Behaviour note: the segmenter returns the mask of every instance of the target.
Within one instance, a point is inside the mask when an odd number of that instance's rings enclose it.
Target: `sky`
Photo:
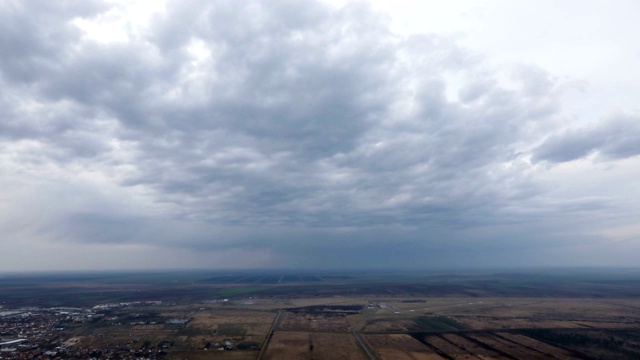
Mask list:
[[[5,1],[0,7],[0,271],[218,268],[434,269],[551,266],[638,266],[640,257],[640,44],[640,4],[636,1],[411,1],[280,0],[268,1]]]

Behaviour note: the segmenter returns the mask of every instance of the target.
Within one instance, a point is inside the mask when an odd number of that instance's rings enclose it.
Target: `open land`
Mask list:
[[[375,359],[640,359],[640,271],[625,269],[610,270],[543,270],[514,272],[454,273],[310,273],[262,271],[230,272],[183,272],[76,274],[8,274],[0,277],[0,359]]]

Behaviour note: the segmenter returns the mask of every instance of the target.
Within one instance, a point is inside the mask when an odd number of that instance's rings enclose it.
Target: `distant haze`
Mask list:
[[[451,4],[417,1],[383,2],[317,1],[8,1],[0,4],[0,271],[174,268],[453,268],[543,266],[636,266],[640,257],[640,24],[640,3],[633,1],[461,1]]]

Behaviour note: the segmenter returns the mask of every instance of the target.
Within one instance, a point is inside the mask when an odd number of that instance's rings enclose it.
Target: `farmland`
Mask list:
[[[640,274],[632,269],[600,272],[468,273],[339,273],[243,272],[236,274],[192,272],[129,274],[102,274],[6,275],[0,278],[0,321],[3,341],[24,338],[18,347],[3,351],[2,358],[38,357],[49,351],[47,358],[134,357],[177,359],[544,359],[632,359],[640,357]],[[30,325],[34,329],[29,336],[24,335]]]

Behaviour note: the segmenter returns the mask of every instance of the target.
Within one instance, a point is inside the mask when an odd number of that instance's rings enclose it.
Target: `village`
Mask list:
[[[161,306],[161,301],[140,301],[138,302],[108,303],[86,308],[57,307],[53,308],[28,307],[12,309],[0,309],[0,359],[156,359],[165,357],[174,344],[173,341],[163,340],[152,343],[149,338],[140,337],[145,333],[150,334],[161,325],[177,329],[184,328],[191,318],[169,318],[158,321],[150,321],[144,309],[150,306]],[[201,351],[227,351],[235,349],[234,341],[229,338],[219,342],[211,341],[204,342]],[[96,328],[99,323],[108,325],[108,331],[90,331],[85,334],[86,329]],[[115,335],[113,331],[121,328],[132,330],[125,336]],[[141,334],[140,329],[150,330]],[[137,312],[130,313],[134,308]],[[214,299],[211,303],[219,302]]]

